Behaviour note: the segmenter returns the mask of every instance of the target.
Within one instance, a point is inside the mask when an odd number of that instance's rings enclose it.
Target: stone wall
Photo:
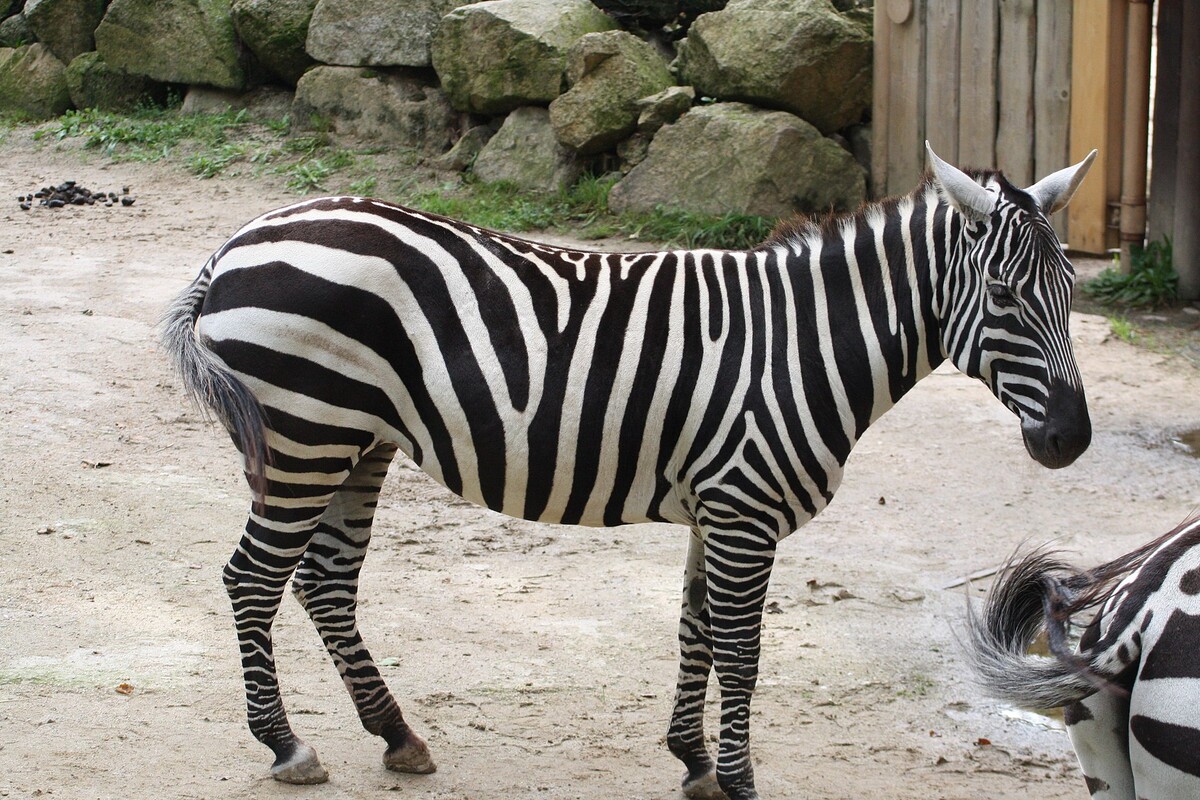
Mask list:
[[[341,137],[395,145],[420,154],[433,169],[475,171],[481,180],[508,180],[534,192],[565,189],[585,171],[621,173],[609,200],[615,210],[647,211],[662,206],[713,214],[731,212],[776,216],[857,206],[865,197],[872,48],[870,0],[521,0],[405,0],[0,0],[0,111],[47,119],[71,107],[123,111],[173,90],[188,95],[183,110],[255,106],[255,97],[273,99],[260,113],[278,115],[282,93],[296,128],[320,126]]]

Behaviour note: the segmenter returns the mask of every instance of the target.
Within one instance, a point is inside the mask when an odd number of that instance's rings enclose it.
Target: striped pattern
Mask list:
[[[1200,659],[1200,517],[1193,517],[1162,537],[1129,554],[1079,574],[1043,550],[1014,561],[990,592],[982,617],[971,617],[971,660],[987,689],[1006,701],[1030,708],[1064,707],[1064,717],[1091,795],[1104,800],[1125,800],[1200,797]],[[1094,607],[1099,609],[1084,631],[1075,654],[1068,651],[1067,630],[1072,618]],[[1027,656],[1024,649],[1044,626],[1058,659]]]
[[[289,576],[341,672],[367,729],[386,737],[391,767],[425,772],[434,768],[423,743],[409,730],[363,644],[355,623],[357,579],[380,487],[391,459],[401,451],[448,489],[481,505],[521,518],[597,526],[646,521],[678,522],[692,530],[680,627],[681,677],[668,742],[689,769],[685,788],[697,796],[719,785],[735,800],[755,798],[748,746],[749,704],[757,673],[761,614],[776,543],[825,508],[841,480],[843,463],[867,427],[946,357],[985,383],[1020,417],[1029,452],[1045,465],[1062,467],[1086,448],[1091,431],[1066,328],[1073,272],[1030,197],[991,172],[970,185],[992,189],[996,207],[980,219],[960,212],[939,178],[906,197],[866,207],[854,215],[791,225],[751,252],[683,251],[612,255],[546,246],[373,200],[325,197],[271,212],[248,224],[217,252],[168,314],[163,338],[190,391],[230,429],[257,493],[246,532],[225,573],[241,640],[251,730],[276,752],[275,777],[293,782],[323,779],[317,756],[291,732],[280,700],[270,641],[270,626]],[[705,751],[701,715],[709,673],[715,669],[722,689],[721,743],[717,761]]]

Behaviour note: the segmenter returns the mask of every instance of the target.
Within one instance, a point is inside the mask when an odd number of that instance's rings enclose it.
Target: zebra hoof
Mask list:
[[[690,800],[729,800],[728,795],[720,788],[714,769],[698,777],[693,778],[689,773],[685,773],[682,785],[683,795]]]
[[[276,780],[284,783],[305,785],[323,783],[328,781],[328,774],[320,763],[315,750],[310,746],[302,742],[298,742],[287,761],[277,761],[271,768],[272,777]]]
[[[436,771],[436,765],[432,759],[429,749],[423,740],[415,734],[409,731],[404,743],[400,746],[388,748],[384,753],[383,762],[386,768],[393,771],[420,774],[428,774]]]

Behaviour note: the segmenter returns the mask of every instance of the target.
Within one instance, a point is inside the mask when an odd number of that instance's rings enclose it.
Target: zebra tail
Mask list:
[[[195,329],[202,305],[209,288],[213,263],[211,258],[194,282],[174,300],[164,315],[160,327],[160,342],[193,402],[206,415],[210,412],[225,426],[243,456],[245,472],[256,502],[260,503],[265,499],[267,487],[266,468],[269,462],[269,451],[266,444],[266,414],[261,404],[246,385],[229,368],[223,361],[202,343]]]
[[[968,608],[967,660],[984,690],[995,698],[1019,707],[1033,709],[1058,708],[1083,699],[1101,688],[1116,689],[1105,676],[1096,671],[1088,659],[1073,654],[1068,643],[1069,613],[1080,577],[1069,567],[1043,548],[1008,563],[989,593],[981,615],[973,608]],[[1027,648],[1044,628],[1053,658],[1027,654]]]

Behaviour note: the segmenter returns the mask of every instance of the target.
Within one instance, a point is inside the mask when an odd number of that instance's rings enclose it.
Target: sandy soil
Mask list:
[[[101,157],[32,144],[17,130],[0,155],[0,796],[86,798],[676,798],[680,769],[663,744],[675,676],[675,629],[686,532],[665,525],[591,531],[518,522],[466,505],[405,464],[392,469],[364,578],[360,621],[411,722],[428,739],[440,768],[434,776],[398,776],[381,768],[382,742],[362,732],[340,681],[297,603],[287,600],[276,629],[277,657],[294,726],[321,754],[332,781],[319,787],[278,786],[267,776],[270,757],[245,728],[236,643],[219,575],[243,523],[248,501],[228,439],[192,412],[154,345],[153,327],[166,302],[240,223],[291,198],[244,179],[196,181],[168,167],[110,165]],[[1082,798],[1086,795],[1060,724],[987,702],[964,677],[955,633],[967,592],[955,580],[998,564],[1019,542],[1056,539],[1086,564],[1111,557],[1170,527],[1200,504],[1200,460],[1176,439],[1200,425],[1200,372],[1183,361],[1140,350],[1111,337],[1103,319],[1078,315],[1072,324],[1096,426],[1093,447],[1069,470],[1046,472],[1025,456],[1015,420],[980,386],[949,369],[936,372],[870,431],[853,456],[838,498],[824,515],[782,545],[773,581],[752,733],[759,787],[765,798]],[[129,185],[139,199],[134,207],[18,210],[15,195],[69,178],[97,190]]]

